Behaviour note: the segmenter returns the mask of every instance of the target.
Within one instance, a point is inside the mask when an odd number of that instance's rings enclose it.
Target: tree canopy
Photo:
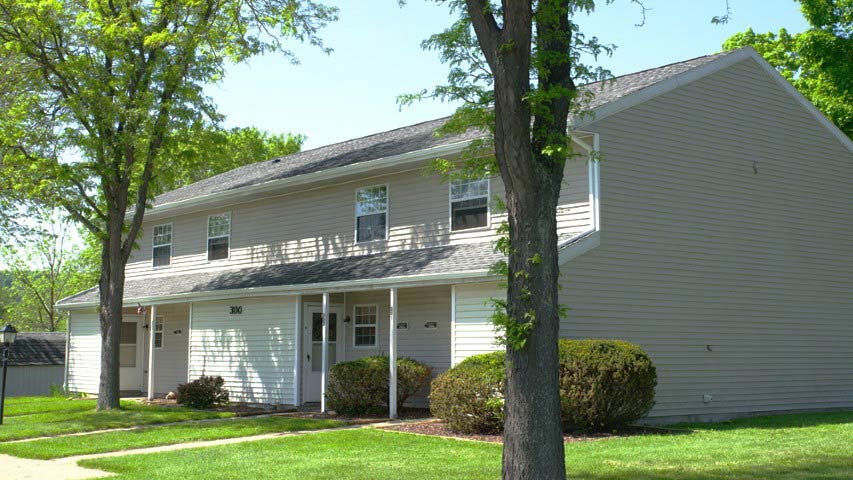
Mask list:
[[[295,62],[294,54],[285,46],[288,41],[304,41],[325,49],[317,31],[335,18],[337,10],[309,0],[47,0],[0,0],[0,76],[7,81],[0,90],[0,152],[4,181],[24,197],[60,206],[76,221],[93,234],[100,243],[100,321],[102,340],[98,408],[118,408],[118,351],[126,265],[141,228],[146,206],[153,194],[152,181],[169,160],[164,155],[178,132],[206,122],[216,123],[221,119],[214,104],[203,92],[204,85],[221,79],[229,62],[238,62],[263,53],[278,53]]]
[[[155,193],[172,190],[209,177],[252,163],[299,152],[306,137],[300,134],[274,134],[252,127],[236,127],[226,130],[206,125],[193,125],[174,134],[173,140],[167,147],[163,156],[175,160],[163,166],[156,182]]]
[[[757,33],[750,29],[732,36],[724,42],[723,48],[729,50],[751,45],[772,65],[849,137],[853,138],[853,0],[798,0],[810,28],[802,33],[792,34],[783,28],[777,33]]]

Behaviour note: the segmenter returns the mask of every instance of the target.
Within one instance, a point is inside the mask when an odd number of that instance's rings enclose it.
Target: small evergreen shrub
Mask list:
[[[344,415],[378,414],[388,410],[389,398],[390,365],[388,356],[373,356],[359,359],[354,361],[337,363],[330,368],[329,381],[326,391],[326,398],[329,408],[339,414]],[[428,365],[410,358],[397,358],[397,408],[401,408],[407,399],[426,385],[432,376],[432,368]]]
[[[224,388],[224,379],[220,376],[202,376],[191,382],[179,385],[177,391],[177,403],[193,408],[200,409],[206,409],[214,407],[227,405],[229,400],[228,390]]]
[[[469,357],[458,365],[438,376],[433,382],[429,398],[431,411],[433,415],[445,421],[450,429],[462,433],[499,433],[503,427],[504,387],[506,378],[505,371],[505,352],[494,352]]]
[[[595,431],[624,425],[644,417],[654,405],[654,392],[657,381],[655,366],[641,347],[624,341],[590,339],[586,340],[559,340],[560,368],[559,374],[562,418],[568,428]],[[504,352],[492,353],[472,356],[440,375],[433,381],[430,402],[432,414],[445,421],[450,429],[462,433],[500,433],[503,428],[503,418],[506,356]]]
[[[588,339],[584,340],[560,340],[560,367],[561,413],[568,427],[586,430],[601,430],[624,425],[644,417],[655,405],[654,396],[657,383],[656,368],[644,350],[638,345],[623,341]]]

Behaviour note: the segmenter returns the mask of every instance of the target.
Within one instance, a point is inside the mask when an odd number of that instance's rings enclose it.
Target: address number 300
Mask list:
[[[230,314],[234,315],[235,314],[241,314],[243,313],[243,309],[242,305],[233,305],[231,306],[230,307]]]

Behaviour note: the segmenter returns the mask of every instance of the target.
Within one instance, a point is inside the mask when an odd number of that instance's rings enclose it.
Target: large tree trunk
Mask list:
[[[122,320],[122,310],[125,270],[122,258],[122,220],[116,221],[114,216],[107,226],[110,235],[104,242],[102,246],[101,262],[102,268],[99,284],[100,296],[100,308],[99,315],[102,340],[101,345],[101,368],[97,406],[97,410],[120,408],[120,367],[119,363],[120,331]]]
[[[507,338],[507,365],[505,431],[502,471],[504,479],[565,479],[565,457],[560,414],[558,341],[559,333],[558,279],[559,275],[556,223],[556,208],[561,187],[567,142],[567,120],[571,97],[576,89],[571,78],[570,50],[571,38],[568,0],[539,1],[535,14],[537,55],[538,89],[532,97],[530,77],[534,14],[532,1],[503,2],[503,28],[499,27],[484,0],[467,0],[468,11],[479,42],[493,72],[495,99],[495,155],[506,190],[511,250],[508,261],[507,313],[512,323],[532,325],[522,345],[514,338]]]

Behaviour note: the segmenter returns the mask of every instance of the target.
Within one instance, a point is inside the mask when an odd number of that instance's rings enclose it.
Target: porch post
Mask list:
[[[153,400],[154,394],[154,367],[155,347],[156,325],[156,305],[152,305],[151,309],[149,327],[149,347],[148,370],[147,395],[147,400]]]
[[[322,318],[323,322],[322,333],[322,362],[321,385],[321,413],[327,413],[326,398],[325,398],[328,376],[328,351],[329,325],[329,292],[323,292],[322,297]]]
[[[398,415],[397,408],[397,310],[398,306],[397,291],[396,287],[390,288],[390,328],[389,365],[390,369],[389,382],[389,417],[394,420]]]

